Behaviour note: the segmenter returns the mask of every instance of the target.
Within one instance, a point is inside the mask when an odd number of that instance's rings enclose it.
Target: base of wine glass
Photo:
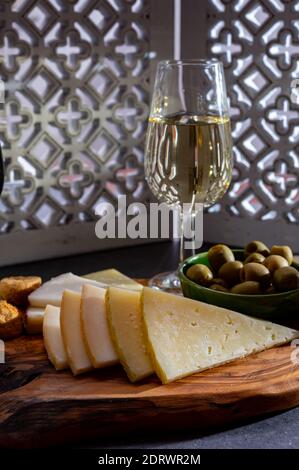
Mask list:
[[[159,273],[149,280],[148,285],[149,287],[168,292],[182,295],[182,293],[180,281],[176,270],[172,272],[169,272]]]

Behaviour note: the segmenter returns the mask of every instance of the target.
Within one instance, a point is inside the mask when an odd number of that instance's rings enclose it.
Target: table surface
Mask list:
[[[182,433],[176,432],[172,434],[162,435],[158,433],[154,436],[127,436],[123,439],[85,443],[81,447],[104,449],[123,448],[144,448],[169,449],[182,448],[186,449],[249,448],[256,448],[269,449],[280,448],[299,449],[299,407],[292,410],[237,427],[224,430],[208,435],[201,435],[193,431],[189,433]],[[178,257],[178,247],[176,243],[168,242],[159,242],[151,244],[68,257],[48,260],[7,267],[0,268],[0,277],[11,275],[41,275],[44,281],[63,272],[71,271],[79,275],[98,270],[113,267],[132,277],[147,278],[159,272],[176,269]],[[201,251],[205,251],[207,246],[203,246]]]

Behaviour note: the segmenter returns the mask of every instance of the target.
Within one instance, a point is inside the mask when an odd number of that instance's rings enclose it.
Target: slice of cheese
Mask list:
[[[29,295],[28,299],[31,306],[38,307],[45,307],[49,304],[53,305],[60,306],[63,291],[66,289],[76,292],[81,292],[82,286],[85,284],[93,285],[97,287],[105,288],[111,285],[136,290],[142,290],[142,285],[136,282],[114,269],[109,269],[89,274],[84,277],[78,276],[72,273],[64,273],[46,282],[39,288]]]
[[[45,307],[49,304],[57,306],[60,306],[62,297],[63,290],[70,290],[76,292],[81,292],[82,286],[87,283],[99,287],[105,287],[105,285],[97,282],[93,280],[88,280],[82,277],[75,275],[71,273],[66,273],[51,279],[50,281],[44,283],[40,288],[36,289],[33,293],[29,295],[28,299],[31,306],[38,307]]]
[[[138,290],[138,291],[142,290],[142,285],[118,271],[115,269],[108,269],[100,271],[91,273],[84,276],[87,279],[94,280],[108,286],[112,286],[134,290]]]
[[[45,310],[43,325],[43,335],[45,348],[47,352],[49,359],[55,368],[58,370],[64,369],[68,367],[67,357],[62,338],[61,334],[60,325],[60,308],[54,306],[48,305]]]
[[[92,364],[87,353],[82,332],[81,325],[80,314],[81,294],[73,291],[65,290],[63,293],[61,305],[60,324],[63,341],[67,356],[69,365],[74,375],[90,370],[92,368]]]
[[[112,365],[118,362],[118,357],[111,339],[107,318],[106,304],[107,290],[105,289],[89,285],[84,285],[82,288],[81,303],[81,321],[83,334],[86,347],[89,357],[94,367],[97,368]]]
[[[143,316],[148,344],[155,370],[163,383],[167,383],[203,370],[214,367],[265,349],[288,342],[295,338],[299,337],[299,332],[283,326],[249,317],[229,310],[144,287],[142,299]]]
[[[28,307],[25,313],[25,328],[28,334],[38,334],[42,333],[43,325],[43,321],[45,309],[44,307],[39,308],[37,307]]]
[[[108,319],[113,341],[119,358],[127,374],[129,379],[133,382],[137,381],[153,373],[153,369],[150,358],[147,351],[142,322],[141,311],[141,302],[140,304],[141,292],[126,290],[114,287],[108,288]]]

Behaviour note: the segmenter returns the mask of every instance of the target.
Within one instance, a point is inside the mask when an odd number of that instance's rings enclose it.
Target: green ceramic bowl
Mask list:
[[[244,295],[220,292],[199,285],[187,278],[186,273],[189,267],[195,264],[203,264],[210,267],[208,259],[207,252],[197,254],[185,260],[179,268],[179,276],[184,296],[190,298],[236,311],[255,317],[271,320],[287,318],[296,314],[299,319],[299,289],[286,292],[267,295]],[[233,250],[236,260],[244,261],[244,250]],[[291,265],[299,271],[299,264],[295,262]]]

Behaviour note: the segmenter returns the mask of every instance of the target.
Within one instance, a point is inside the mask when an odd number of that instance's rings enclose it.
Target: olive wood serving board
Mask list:
[[[106,437],[112,438],[118,434],[167,432],[172,430],[195,429],[200,432],[244,422],[248,419],[288,409],[299,405],[299,364],[292,364],[291,353],[295,351],[290,345],[274,348],[214,369],[199,373],[168,385],[162,385],[154,375],[137,384],[130,384],[120,365],[73,377],[70,371],[56,372],[47,359],[41,336],[24,336],[6,342],[6,363],[0,365],[0,446],[16,448],[25,447],[40,447]]]

